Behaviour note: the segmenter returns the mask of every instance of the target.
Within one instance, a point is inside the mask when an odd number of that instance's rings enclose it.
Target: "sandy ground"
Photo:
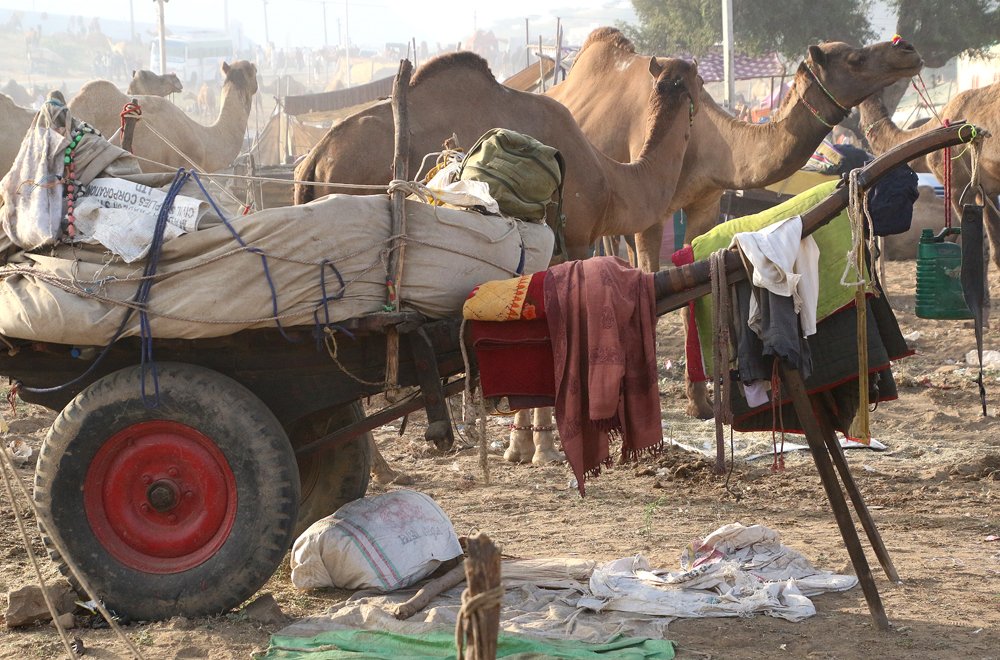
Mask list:
[[[668,636],[677,642],[679,658],[903,658],[917,660],[1000,658],[1000,542],[986,539],[1000,532],[1000,429],[994,417],[1000,389],[1000,372],[987,373],[990,418],[983,419],[965,354],[975,346],[972,328],[963,322],[918,320],[913,313],[914,263],[904,262],[889,266],[888,290],[904,333],[922,333],[911,345],[918,353],[894,365],[901,388],[900,400],[881,405],[873,417],[873,434],[889,448],[881,453],[858,449],[847,456],[903,581],[891,585],[876,565],[876,580],[895,630],[886,634],[874,630],[860,588],[814,598],[818,614],[798,624],[770,617],[682,620],[670,624]],[[635,466],[617,466],[588,483],[585,500],[576,495],[567,466],[514,466],[503,461],[501,444],[508,433],[501,419],[491,426],[490,485],[485,485],[472,448],[434,456],[423,442],[420,420],[414,417],[402,438],[397,437],[398,424],[380,429],[376,435],[385,457],[417,479],[413,487],[434,497],[451,517],[459,535],[477,529],[487,532],[508,554],[522,557],[575,556],[605,561],[643,553],[655,567],[675,568],[683,546],[727,523],[762,524],[780,531],[786,544],[806,554],[818,567],[843,572],[853,571],[810,457],[802,451],[789,455],[784,472],[771,473],[771,456],[743,462],[739,457],[770,450],[770,434],[737,434],[737,460],[729,483],[738,500],[725,489],[725,479],[711,475],[698,455],[678,449]],[[266,647],[271,631],[234,612],[217,617],[129,626],[126,631],[150,659],[205,658],[216,660],[243,658]],[[679,316],[670,314],[658,326],[663,418],[667,437],[700,448],[712,447],[715,426],[683,417],[682,334]],[[0,593],[35,581],[5,494],[1,498]],[[272,592],[289,618],[318,614],[350,595],[340,590],[298,591],[290,584],[287,560],[261,592]],[[0,659],[63,657],[53,627],[41,625],[24,630],[0,630]],[[22,403],[10,435],[38,447],[54,414]],[[124,645],[107,630],[75,630],[94,658],[128,658]],[[986,348],[1000,347],[997,316],[986,336]],[[45,575],[54,576],[57,571],[44,559]],[[371,494],[394,488],[373,485]],[[42,550],[32,529],[34,549]],[[19,473],[29,482],[30,468]]]

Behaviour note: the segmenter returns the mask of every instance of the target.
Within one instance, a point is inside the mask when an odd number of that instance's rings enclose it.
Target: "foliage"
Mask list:
[[[827,41],[843,41],[857,45],[871,40],[873,33],[868,17],[869,0],[838,0],[834,2],[817,2],[813,0],[733,0],[734,37],[737,51],[753,54],[777,51],[792,59],[801,58],[812,44]],[[639,21],[638,25],[618,25],[635,44],[639,52],[667,55],[685,52],[699,57],[722,40],[721,0],[631,0]]]
[[[1000,39],[1000,4],[995,0],[890,0],[890,6],[897,11],[897,33],[912,44],[924,58],[926,66],[934,68],[943,66],[952,57],[965,53],[972,56],[985,55],[985,50]]]

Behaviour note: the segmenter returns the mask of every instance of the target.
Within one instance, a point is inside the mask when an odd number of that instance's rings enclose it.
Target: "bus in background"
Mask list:
[[[197,33],[190,36],[166,36],[166,73],[176,73],[187,89],[195,92],[203,82],[220,80],[224,77],[220,69],[223,62],[232,60],[234,51],[232,38],[224,33]],[[160,51],[159,38],[153,38],[151,46],[151,71],[160,73]]]

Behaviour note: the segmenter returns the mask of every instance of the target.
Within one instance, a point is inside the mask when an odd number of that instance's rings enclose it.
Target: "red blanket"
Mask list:
[[[643,273],[615,257],[604,257],[566,263],[550,268],[544,282],[545,303],[554,359],[556,397],[555,412],[564,451],[576,477],[582,496],[585,477],[599,474],[602,465],[610,465],[609,433],[621,434],[623,456],[630,460],[644,450],[654,450],[663,444],[655,348],[655,297],[653,275]]]

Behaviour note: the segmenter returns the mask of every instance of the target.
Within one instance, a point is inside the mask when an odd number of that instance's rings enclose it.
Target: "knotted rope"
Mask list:
[[[857,318],[858,372],[859,407],[855,423],[860,441],[866,445],[870,444],[868,361],[867,328],[867,310],[866,295],[870,289],[877,296],[877,289],[871,286],[866,276],[865,251],[865,229],[866,221],[869,228],[868,248],[873,255],[874,234],[868,207],[868,198],[865,190],[858,180],[860,169],[850,171],[849,182],[849,202],[848,215],[850,219],[852,236],[852,247],[847,256],[847,265],[841,279],[842,286],[855,286],[855,301]],[[855,283],[846,281],[853,269],[856,279]]]
[[[461,597],[462,603],[456,623],[455,637],[458,660],[463,660],[467,640],[473,647],[478,647],[486,635],[485,630],[484,610],[499,607],[505,602],[504,597],[505,587],[501,584],[479,594],[471,595],[468,589],[464,590]]]
[[[717,448],[716,473],[721,475],[725,470],[725,453],[724,424],[731,425],[733,420],[731,406],[730,392],[731,384],[729,375],[730,357],[730,321],[732,304],[727,279],[725,260],[727,249],[721,249],[710,254],[710,271],[712,286],[712,305],[714,380],[714,397],[713,404],[715,419]]]

